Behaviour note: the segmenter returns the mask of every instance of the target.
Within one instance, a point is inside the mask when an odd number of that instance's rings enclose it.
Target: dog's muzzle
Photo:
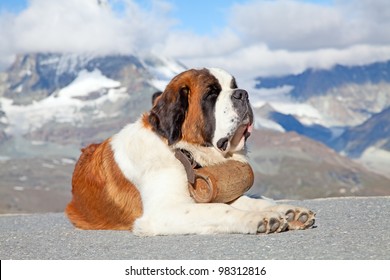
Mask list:
[[[253,123],[253,112],[250,105],[249,100],[248,92],[242,89],[238,89],[233,92],[233,93],[231,97],[233,104],[233,105],[236,110],[238,114],[242,119],[243,122],[247,117],[251,123],[252,121]]]
[[[237,126],[231,134],[226,137],[222,138],[217,142],[217,147],[224,152],[227,148],[230,140],[231,145],[236,146],[242,139],[244,136],[245,140],[250,136],[253,128],[253,112],[251,108],[247,91],[240,89],[236,89],[231,96],[233,106],[238,116]]]

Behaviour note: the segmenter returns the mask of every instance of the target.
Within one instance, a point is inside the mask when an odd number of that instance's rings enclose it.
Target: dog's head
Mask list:
[[[252,129],[253,113],[248,98],[248,94],[245,90],[238,88],[234,77],[225,71],[216,68],[198,70],[192,69],[184,72],[174,77],[163,92],[153,96],[153,107],[148,118],[149,123],[158,134],[167,139],[169,145],[182,141],[202,146],[214,147],[222,153],[233,153],[242,149]]]

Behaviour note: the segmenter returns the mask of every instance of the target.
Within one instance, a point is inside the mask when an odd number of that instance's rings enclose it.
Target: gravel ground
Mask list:
[[[138,237],[129,232],[123,231],[86,231],[75,229],[69,222],[63,213],[57,213],[22,215],[0,215],[0,259],[140,259],[165,259],[169,260],[182,259],[290,259],[304,260],[309,259],[342,259],[346,260],[371,259],[390,259],[390,225],[389,221],[390,207],[390,197],[353,197],[349,198],[339,198],[292,201],[287,203],[311,208],[317,213],[315,227],[304,231],[292,231],[276,234],[251,236],[238,234]]]

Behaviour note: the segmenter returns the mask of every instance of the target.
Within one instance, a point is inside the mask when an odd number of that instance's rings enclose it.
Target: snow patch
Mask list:
[[[274,131],[285,132],[285,130],[282,126],[275,122],[274,121],[259,117],[256,117],[255,120],[255,128],[257,129],[261,129],[261,128],[265,129],[269,129]]]
[[[7,156],[4,156],[0,155],[0,162],[6,162],[10,160],[11,158]]]
[[[62,164],[67,165],[72,165],[76,163],[77,162],[73,159],[67,158],[62,158],[61,161]]]
[[[115,88],[120,86],[120,82],[110,79],[106,77],[97,69],[93,70],[95,71],[89,72],[85,70],[80,71],[79,75],[77,77],[72,83],[65,87],[60,90],[57,97],[77,97],[86,96],[90,93],[98,90],[102,88]]]
[[[360,158],[359,161],[363,163],[366,167],[372,171],[377,172],[389,178],[390,178],[390,152],[379,148],[373,147],[368,147],[364,152]]]
[[[19,85],[15,90],[15,92],[20,93],[23,91],[23,85]]]
[[[8,124],[8,119],[4,116],[2,117],[0,117],[0,123],[3,124]]]
[[[187,69],[182,65],[175,60],[164,57],[159,55],[153,56],[154,55],[144,58],[143,62],[143,66],[148,69],[151,74],[153,78],[149,82],[150,84],[159,90],[164,91],[166,86],[173,77]]]
[[[96,56],[92,54],[84,54],[82,55],[78,54],[70,53],[66,54],[59,55],[55,54],[47,57],[39,61],[39,65],[50,65],[56,69],[56,75],[60,75],[63,73],[75,73],[81,68],[86,66],[90,60],[91,60]]]
[[[0,98],[0,106],[7,116],[9,126],[6,129],[6,133],[13,135],[21,135],[38,129],[46,123],[53,121],[60,123],[71,123],[75,125],[82,123],[84,118],[90,118],[90,115],[83,114],[82,109],[86,107],[96,108],[106,102],[115,102],[122,98],[127,98],[126,89],[120,86],[120,82],[107,78],[98,69],[91,72],[83,70],[79,74],[75,80],[66,87],[60,90],[57,94],[53,94],[44,99],[26,106],[20,105],[14,105],[12,100],[5,98]],[[78,97],[84,97],[91,93],[105,88],[108,92],[96,99],[90,100],[82,100],[76,98]],[[93,116],[95,118],[102,118],[107,117],[104,112],[98,114]]]
[[[254,79],[250,82],[246,82],[247,88],[250,94],[250,98],[253,108],[259,108],[268,103],[278,112],[288,115],[292,115],[296,117],[301,123],[307,125],[322,124],[322,125],[326,124],[326,121],[318,110],[309,104],[298,102],[290,98],[289,94],[294,87],[288,85],[280,87],[268,89],[262,88],[259,89],[255,87],[257,82]]]
[[[282,113],[286,115],[292,115],[296,117],[302,124],[309,125],[319,124],[326,125],[326,121],[318,110],[312,106],[308,104],[295,102],[290,102],[287,100],[283,101],[282,99],[277,100],[274,96],[273,100],[267,99],[259,99],[255,102],[252,102],[252,106],[255,108],[259,108],[263,106],[268,103],[278,112]]]

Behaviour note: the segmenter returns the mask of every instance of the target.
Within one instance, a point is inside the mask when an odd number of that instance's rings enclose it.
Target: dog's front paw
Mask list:
[[[277,212],[261,212],[260,214],[259,212],[260,218],[259,222],[258,220],[257,229],[257,234],[267,233],[276,233],[284,231],[287,229],[288,224],[285,216]]]
[[[270,210],[279,212],[285,215],[288,225],[288,229],[291,230],[297,230],[306,229],[314,225],[315,221],[315,213],[307,208],[288,205],[276,205],[271,207],[266,209],[266,210]]]

